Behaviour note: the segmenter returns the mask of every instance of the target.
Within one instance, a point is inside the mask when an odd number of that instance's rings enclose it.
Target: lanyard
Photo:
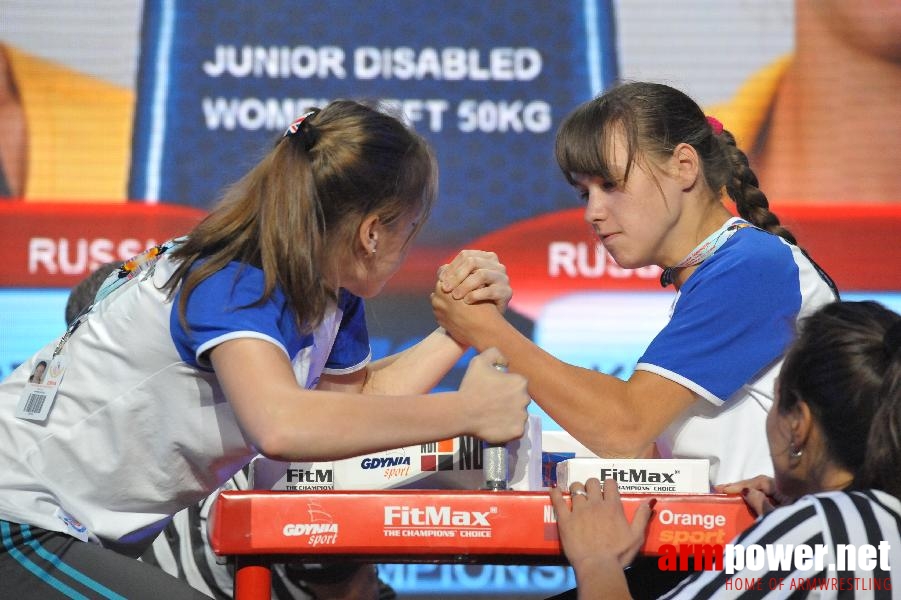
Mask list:
[[[151,276],[160,256],[173,247],[175,243],[170,241],[152,248],[125,262],[108,276],[95,296],[93,303],[82,310],[78,316],[74,319],[58,342],[51,357],[42,361],[45,367],[38,377],[36,368],[23,390],[14,415],[18,418],[35,422],[43,422],[47,420],[69,362],[69,357],[62,353],[65,345],[74,333],[87,319],[101,300],[130,281],[135,280],[139,275],[146,279]],[[72,531],[70,526],[70,533],[86,542],[87,538]]]
[[[81,324],[86,321],[94,306],[114,291],[146,271],[146,277],[151,274],[160,256],[184,240],[180,238],[151,247],[140,254],[124,262],[120,268],[112,272],[103,283],[96,294],[93,302],[79,314],[77,318],[70,324],[55,348],[53,356],[59,355],[67,341]]]
[[[747,227],[754,227],[750,224],[733,217],[704,240],[676,265],[664,268],[660,281],[662,287],[666,287],[673,283],[677,270],[687,267],[697,265],[703,262],[712,255],[727,241],[732,237],[737,230]]]
[[[154,267],[161,256],[179,243],[182,239],[168,241],[150,248],[123,263],[121,267],[108,277],[99,288],[92,305],[98,303],[115,290],[144,272],[152,273]]]

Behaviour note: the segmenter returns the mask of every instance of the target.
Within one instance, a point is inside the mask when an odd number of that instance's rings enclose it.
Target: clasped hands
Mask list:
[[[463,250],[448,264],[440,266],[435,288],[431,295],[431,304],[437,321],[456,341],[473,346],[472,334],[485,318],[501,316],[505,312],[512,296],[512,291],[506,269],[495,253],[478,250]]]

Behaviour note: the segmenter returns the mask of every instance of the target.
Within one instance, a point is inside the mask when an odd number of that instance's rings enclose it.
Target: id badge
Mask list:
[[[50,358],[42,358],[37,361],[17,405],[15,416],[21,419],[41,422],[47,419],[67,366],[67,359],[65,355],[60,354]]]

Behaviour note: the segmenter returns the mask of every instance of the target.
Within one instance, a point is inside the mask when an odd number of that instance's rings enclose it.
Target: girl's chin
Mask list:
[[[633,269],[648,266],[647,262],[626,255],[620,250],[616,250],[616,244],[609,244],[605,241],[600,243],[609,257],[613,259],[618,266],[625,269]]]
[[[632,259],[613,252],[607,249],[608,254],[619,267],[625,269],[636,269],[648,266],[650,263],[636,259]]]

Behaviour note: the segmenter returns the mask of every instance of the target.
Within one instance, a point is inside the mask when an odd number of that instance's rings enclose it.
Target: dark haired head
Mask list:
[[[70,292],[65,309],[65,313],[66,325],[70,324],[86,309],[92,305],[97,292],[110,273],[121,266],[122,262],[108,262],[102,264],[98,267],[75,286]]]
[[[575,173],[599,177],[622,184],[628,179],[631,168],[639,161],[667,159],[680,143],[690,144],[699,155],[706,184],[718,200],[723,188],[733,200],[740,215],[753,224],[795,243],[794,235],[780,225],[779,219],[773,214],[744,153],[736,147],[734,138],[728,131],[712,125],[698,105],[687,95],[667,85],[643,82],[621,84],[576,108],[562,123],[556,138],[556,159],[566,178],[573,184],[571,174]],[[618,133],[622,133],[627,151],[627,167],[624,175],[616,177],[610,166],[615,163],[610,155],[611,138]]]
[[[171,295],[182,283],[179,309],[182,319],[187,299],[197,284],[233,260],[262,268],[266,282],[259,303],[267,300],[278,284],[285,294],[301,328],[308,329],[319,323],[337,292],[331,269],[350,257],[355,233],[366,217],[377,214],[380,223],[389,226],[408,214],[418,214],[419,228],[425,222],[437,193],[437,164],[428,143],[398,118],[375,106],[348,100],[336,100],[306,116],[297,126],[297,132],[280,138],[273,149],[248,173],[228,189],[223,199],[172,254],[183,262],[167,284]],[[202,264],[192,267],[202,257]]]
[[[800,335],[787,354],[779,377],[777,410],[784,415],[802,401],[807,404],[826,441],[828,460],[853,473],[856,487],[881,489],[901,498],[901,482],[897,475],[901,460],[901,316],[874,302],[862,302],[836,302],[827,305],[802,321]]]

